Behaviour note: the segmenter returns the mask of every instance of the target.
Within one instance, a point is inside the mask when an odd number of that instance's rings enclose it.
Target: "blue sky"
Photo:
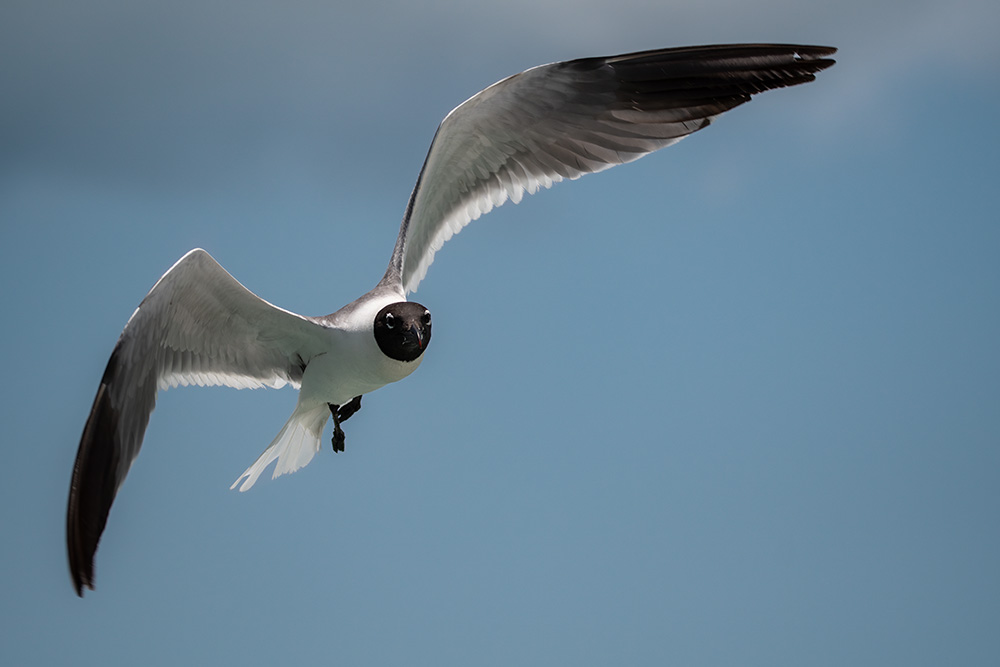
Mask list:
[[[1,664],[27,664],[842,665],[995,664],[1000,657],[1000,219],[998,215],[1000,11],[993,2],[643,2],[367,3],[363,10],[316,2],[8,2],[0,8],[0,273],[3,282],[4,482],[0,487]],[[205,247],[241,282],[267,300],[302,314],[328,314],[365,291],[381,277],[410,191],[437,123],[452,107],[497,79],[542,62],[676,45],[744,41],[802,42],[838,46],[838,65],[808,86],[768,93],[672,148],[623,167],[554,188],[493,212],[447,244],[415,297],[435,313],[434,342],[414,376],[372,394],[347,426],[347,452],[324,450],[304,470],[238,494],[228,487],[274,437],[295,404],[294,391],[183,389],[162,394],[141,454],[118,497],[97,559],[97,591],[80,601],[71,590],[63,541],[65,501],[77,443],[104,365],[122,326],[154,281],[191,247]]]

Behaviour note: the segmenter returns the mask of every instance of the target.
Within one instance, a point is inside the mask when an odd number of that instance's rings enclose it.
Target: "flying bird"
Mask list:
[[[565,61],[536,67],[497,82],[456,107],[441,121],[410,197],[386,272],[372,290],[328,316],[304,317],[268,303],[245,288],[201,248],[188,252],[157,281],[128,321],[110,356],[82,435],[72,475],[67,514],[67,541],[70,571],[77,595],[94,586],[94,557],[114,499],[140,449],[159,390],[182,385],[224,385],[237,388],[278,387],[288,384],[300,389],[296,407],[273,441],[232,485],[245,492],[273,462],[273,478],[305,466],[319,450],[326,421],[333,418],[333,451],[345,449],[343,425],[361,406],[362,396],[409,375],[419,366],[432,335],[430,310],[405,298],[416,290],[441,246],[471,221],[509,200],[517,203],[527,193],[636,159],[678,141],[761,92],[813,81],[816,73],[833,65],[834,48],[783,44],[747,44],[673,48]]]

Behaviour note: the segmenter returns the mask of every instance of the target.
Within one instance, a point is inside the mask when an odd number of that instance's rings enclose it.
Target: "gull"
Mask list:
[[[246,492],[273,462],[273,478],[303,468],[319,450],[326,421],[333,418],[333,451],[345,450],[343,423],[360,409],[363,395],[410,375],[420,364],[431,337],[431,314],[426,307],[406,299],[420,284],[439,249],[466,225],[508,200],[518,203],[524,194],[628,162],[675,143],[763,91],[811,82],[816,73],[832,65],[835,48],[784,44],[742,44],[671,48],[559,62],[535,67],[497,82],[453,109],[439,125],[407,205],[387,269],[373,289],[328,316],[305,317],[270,304],[246,289],[203,249],[189,251],[158,280],[129,319],[110,356],[82,434],[71,480],[67,517],[67,545],[72,582],[78,595],[94,587],[94,559],[114,498],[139,452],[159,390],[190,385],[224,385],[236,388],[293,386],[300,391],[295,409],[272,442],[232,485]]]

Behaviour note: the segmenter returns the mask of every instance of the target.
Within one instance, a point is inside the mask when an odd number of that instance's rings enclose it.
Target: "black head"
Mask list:
[[[429,311],[423,306],[414,302],[397,302],[382,308],[377,315],[374,322],[374,336],[379,347],[386,356],[399,361],[410,362],[419,358],[427,346],[431,337],[431,316]]]

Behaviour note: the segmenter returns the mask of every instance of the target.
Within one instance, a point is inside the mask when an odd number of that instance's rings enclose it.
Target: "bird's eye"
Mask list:
[[[395,323],[394,321],[395,319],[392,313],[387,313],[385,317],[386,328],[392,329]]]
[[[425,311],[421,319],[423,324],[426,325],[430,325],[431,321],[431,315],[429,311]]]

